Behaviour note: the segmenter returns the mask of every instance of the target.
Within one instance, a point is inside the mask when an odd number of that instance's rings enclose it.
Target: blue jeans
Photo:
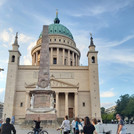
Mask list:
[[[36,129],[38,128],[34,128],[34,134],[39,134],[40,130],[40,128]]]

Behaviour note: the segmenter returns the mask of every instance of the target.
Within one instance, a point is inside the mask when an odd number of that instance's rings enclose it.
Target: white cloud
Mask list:
[[[104,98],[108,98],[116,96],[115,95],[114,91],[110,90],[112,91],[108,91],[102,92],[100,93],[100,97]]]
[[[6,1],[7,0],[0,0],[0,6],[2,6]]]
[[[33,38],[29,36],[22,33],[20,33],[19,36],[19,42],[22,43],[26,43],[32,40],[33,40]]]
[[[111,13],[115,13],[121,10],[122,9],[132,5],[133,0],[128,0],[130,1],[126,0],[122,1],[124,2],[120,1],[112,0],[113,1],[109,1],[102,0],[102,1],[98,3],[100,4],[90,4],[90,6],[88,6],[85,8],[81,8],[78,10],[76,11],[78,12],[74,11],[70,10],[72,11],[66,11],[69,15],[77,17],[90,16],[95,16],[105,13],[109,12]]]
[[[128,36],[119,41],[109,41],[105,39],[96,38],[94,39],[95,41],[98,45],[97,47],[99,48],[102,47],[100,48],[107,47],[113,47],[121,45],[126,42],[134,38],[134,34],[130,35],[128,35]]]
[[[0,94],[6,90],[4,88],[0,88]]]
[[[3,41],[4,42],[9,42],[10,36],[8,32],[9,31],[4,30],[0,35],[0,37]]]
[[[23,57],[24,66],[25,65],[31,65],[32,63],[31,51],[34,46],[36,45],[36,41],[32,42],[31,42],[27,49],[27,55]]]
[[[6,80],[6,74],[5,73],[1,71],[0,74],[0,81]]]
[[[107,108],[111,107],[115,105],[115,103],[109,102],[104,102],[106,103],[101,103],[101,107]]]
[[[38,12],[35,13],[27,11],[23,11],[24,14],[28,15],[34,19],[36,19],[38,23],[48,25],[52,23],[53,22],[50,18],[50,15],[49,17],[49,18],[48,18],[43,15],[36,13]]]
[[[25,56],[23,57],[24,63],[24,65],[31,65],[31,60],[29,56]]]
[[[99,82],[100,85],[103,85],[104,84],[104,80],[101,79]]]

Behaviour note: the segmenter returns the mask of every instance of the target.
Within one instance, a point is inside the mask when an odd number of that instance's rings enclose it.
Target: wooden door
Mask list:
[[[73,118],[73,108],[69,108],[69,118]]]

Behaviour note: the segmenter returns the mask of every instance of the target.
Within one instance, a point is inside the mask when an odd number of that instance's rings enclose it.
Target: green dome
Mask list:
[[[57,35],[58,34],[66,36],[72,39],[73,41],[73,37],[71,33],[68,28],[67,29],[64,25],[60,24],[59,25],[60,21],[58,17],[58,14],[56,14],[56,18],[54,20],[54,24],[50,24],[49,26],[49,30],[48,34],[50,35],[53,34]],[[40,39],[42,36],[42,31],[39,37]]]

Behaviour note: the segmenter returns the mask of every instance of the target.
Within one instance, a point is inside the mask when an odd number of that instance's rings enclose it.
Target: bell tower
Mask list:
[[[12,117],[14,114],[14,101],[16,89],[16,84],[18,69],[20,57],[21,55],[18,49],[19,48],[18,41],[18,33],[16,33],[15,40],[13,44],[12,45],[12,50],[9,50],[9,55],[8,68],[7,75],[6,90],[5,95],[4,108],[3,115],[4,119],[7,117],[13,118]]]
[[[90,118],[94,118],[101,119],[100,106],[100,100],[99,85],[98,67],[98,61],[97,57],[98,51],[95,50],[95,46],[96,47],[94,44],[92,35],[91,33],[90,41],[89,50],[87,54],[88,59],[89,75],[89,82],[90,98],[90,102],[91,106],[90,104],[91,108],[89,109],[91,109]]]

